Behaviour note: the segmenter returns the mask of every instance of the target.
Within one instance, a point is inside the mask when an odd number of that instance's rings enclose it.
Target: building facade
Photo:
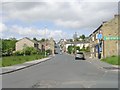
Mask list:
[[[18,51],[22,50],[27,47],[33,47],[39,50],[43,51],[47,50],[51,50],[53,55],[54,53],[54,45],[55,43],[52,37],[50,40],[49,40],[42,42],[37,41],[29,39],[30,38],[24,37],[26,38],[21,39],[17,42],[16,43],[16,51]]]
[[[93,33],[89,36],[90,44],[91,57],[94,58],[98,58],[100,53],[100,57],[103,58],[109,57],[114,55],[118,55],[119,50],[118,46],[119,48],[120,37],[119,39],[118,24],[118,19],[119,15],[115,15],[114,18],[106,22],[103,22]],[[102,37],[101,39],[99,39],[98,35],[100,34],[101,31]]]
[[[17,51],[23,50],[25,47],[34,47],[38,49],[39,47],[39,43],[36,41],[28,39],[30,38],[24,37],[26,38],[21,39],[17,42],[16,43],[16,48],[15,46],[16,50]]]

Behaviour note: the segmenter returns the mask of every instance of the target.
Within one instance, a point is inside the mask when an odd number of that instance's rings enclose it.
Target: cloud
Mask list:
[[[52,37],[56,40],[59,40],[61,38],[67,38],[67,37],[66,33],[61,30],[55,30],[45,29],[41,29],[30,27],[23,27],[16,25],[12,25],[14,26],[6,27],[7,28],[11,28],[7,31],[8,30],[3,30],[5,31],[1,34],[3,34],[3,38],[17,37],[20,38],[27,37],[31,38],[35,37],[40,39],[41,38],[48,38]]]
[[[6,0],[2,3],[2,14],[0,12],[0,16],[2,15],[3,21],[3,22],[18,21],[16,20],[21,21],[24,23],[30,24],[31,27],[17,25],[18,22],[16,22],[16,25],[15,25],[10,24],[7,28],[5,24],[0,24],[0,28],[2,25],[3,29],[4,30],[1,29],[0,31],[4,31],[4,37],[12,36],[21,38],[22,37],[36,37],[40,38],[45,37],[45,33],[44,30],[41,29],[36,27],[37,25],[35,27],[37,28],[33,28],[34,26],[31,25],[33,23],[40,22],[50,22],[53,24],[50,29],[46,30],[46,37],[54,37],[55,39],[64,38],[71,38],[72,35],[69,34],[75,30],[79,30],[80,33],[87,32],[88,29],[88,32],[95,30],[103,21],[107,21],[112,18],[113,18],[114,14],[117,14],[118,12],[118,2],[115,2],[118,0],[116,0],[112,2],[105,1],[91,0],[88,3],[88,0],[84,0],[78,1],[80,0],[63,1],[49,0],[43,0],[45,1],[40,0],[38,1],[34,0],[25,1],[27,2],[21,1],[23,0],[17,2],[17,0],[9,2]],[[56,30],[56,27],[59,27],[59,29],[57,28]],[[68,31],[69,30],[74,30],[72,31]],[[67,30],[67,31],[63,31],[63,30]]]
[[[1,23],[0,24],[0,33],[7,31],[7,28],[5,24]]]
[[[118,11],[117,6],[117,2],[80,2],[74,1],[76,2],[16,2],[5,4],[3,4],[3,12],[5,13],[5,17],[4,19],[8,20],[17,19],[21,20],[25,22],[29,22],[44,21],[50,21],[59,26],[61,26],[67,28],[78,29],[88,27],[93,27],[97,26],[101,22],[105,20],[107,20],[113,17],[113,15],[117,13]]]

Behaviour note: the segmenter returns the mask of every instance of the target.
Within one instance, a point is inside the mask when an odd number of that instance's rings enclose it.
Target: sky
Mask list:
[[[79,36],[83,34],[84,34],[87,36],[88,36],[101,25],[103,21],[107,21],[113,18],[115,14],[118,14],[118,0],[99,0],[101,1],[95,0],[63,0],[43,0],[26,0],[26,2],[22,0],[5,0],[0,3],[0,18],[2,22],[0,22],[0,36],[3,38],[13,38],[20,39],[24,37],[32,38],[35,37],[38,39],[44,38],[48,38],[52,37],[57,41],[62,38],[62,39],[66,39],[73,38],[73,35],[76,31],[78,35]]]

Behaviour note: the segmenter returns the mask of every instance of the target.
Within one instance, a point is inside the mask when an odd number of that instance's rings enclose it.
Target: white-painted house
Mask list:
[[[79,48],[82,49],[84,45],[85,47],[85,48],[89,46],[90,43],[88,42],[74,42],[76,43],[72,42],[66,42],[65,47],[65,48],[67,52],[68,46],[75,46],[73,45],[81,47]]]

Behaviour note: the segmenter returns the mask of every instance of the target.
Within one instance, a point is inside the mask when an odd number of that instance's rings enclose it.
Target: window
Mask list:
[[[94,41],[94,37],[92,37],[92,41]]]
[[[34,44],[34,47],[38,47],[38,44]]]

